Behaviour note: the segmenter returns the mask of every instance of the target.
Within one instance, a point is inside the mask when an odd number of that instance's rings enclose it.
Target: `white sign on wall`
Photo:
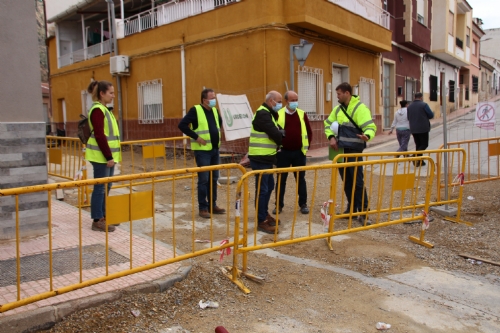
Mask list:
[[[243,138],[249,138],[251,129],[253,114],[246,95],[229,95],[217,94],[217,100],[223,121],[224,132],[226,141],[230,141]]]
[[[495,106],[493,103],[483,102],[478,104],[476,109],[475,120],[474,124],[478,127],[483,128],[487,130],[495,130],[496,126],[495,113]]]

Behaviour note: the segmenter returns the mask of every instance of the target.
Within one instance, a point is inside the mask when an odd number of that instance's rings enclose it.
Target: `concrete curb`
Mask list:
[[[105,303],[112,302],[120,299],[125,296],[142,293],[148,293],[163,292],[169,289],[176,283],[185,279],[191,270],[193,266],[187,266],[178,268],[177,272],[160,279],[135,285],[124,289],[86,297],[36,309],[1,318],[0,319],[0,331],[12,333],[27,333],[50,328],[63,319],[76,311],[99,306]]]

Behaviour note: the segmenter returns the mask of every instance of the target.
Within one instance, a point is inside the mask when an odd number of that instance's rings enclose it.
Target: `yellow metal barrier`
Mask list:
[[[48,161],[48,175],[70,180],[74,180],[78,178],[78,174],[82,167],[85,166],[84,155],[84,146],[78,138],[50,136],[46,136],[46,142]]]
[[[445,217],[444,219],[452,222],[461,223],[468,225],[473,225],[469,222],[464,221],[460,218],[463,195],[463,186],[461,186],[458,176],[465,170],[465,165],[467,158],[466,151],[462,148],[453,148],[449,149],[443,149],[419,151],[395,152],[382,152],[351,154],[338,154],[332,162],[335,163],[343,158],[352,157],[359,157],[367,160],[392,158],[400,156],[407,157],[415,156],[415,154],[421,154],[435,160],[436,170],[436,182],[437,190],[435,194],[436,200],[431,199],[430,206],[437,206],[457,204],[457,213],[456,217]],[[447,154],[448,160],[449,170],[448,174],[450,179],[449,182],[450,186],[458,188],[457,194],[454,192],[449,194],[448,198],[442,198],[440,190],[439,191],[442,180],[444,154]],[[364,176],[366,177],[366,170],[364,170]],[[451,195],[455,198],[450,198]]]
[[[216,237],[214,218],[204,219],[195,216],[196,196],[195,178],[198,172],[210,172],[210,178],[214,171],[225,172],[229,175],[242,175],[246,170],[236,163],[206,167],[171,170],[88,180],[75,181],[10,189],[0,190],[0,196],[4,202],[11,202],[14,210],[13,217],[15,221],[16,241],[0,243],[0,260],[11,260],[14,274],[11,281],[0,280],[0,295],[9,302],[0,305],[0,312],[4,312],[30,303],[117,278],[182,261],[189,258],[217,251],[234,246],[234,242],[230,241],[231,225],[230,207],[234,207],[235,200],[231,193],[229,184],[219,189],[219,205],[226,208],[225,225],[225,234],[218,228]],[[106,195],[106,224],[129,223],[127,230],[121,226],[112,233],[91,231],[90,226],[92,221],[88,212],[80,206],[76,207],[52,199],[54,192],[58,189],[77,191],[79,196],[84,188],[98,184],[107,184],[111,182],[127,182],[130,186],[126,189],[112,189],[110,197]],[[32,196],[38,193],[46,193],[47,208],[38,212],[38,219],[47,221],[48,235],[44,237],[21,239],[19,229],[27,227],[29,215],[23,213],[23,204],[27,196]],[[77,270],[62,274],[53,268],[63,269],[70,263],[65,262],[57,263],[58,254],[69,248],[77,250]],[[95,262],[91,262],[91,267],[84,268],[84,260],[89,254],[87,246],[102,246],[104,245],[99,255],[105,255],[105,262],[100,266],[94,267]],[[23,268],[30,256],[42,253],[48,256],[46,271],[42,268],[32,269]],[[182,255],[177,253],[179,232],[187,231],[191,240],[190,244],[184,246]],[[147,226],[151,233],[151,239],[138,237],[135,228],[138,224]],[[179,217],[179,205],[184,205],[184,215],[191,216],[191,223]],[[42,279],[26,280],[27,275],[34,273],[45,274]],[[156,240],[159,223],[163,228],[163,242]],[[223,244],[216,244],[217,236],[227,239]],[[201,228],[200,221],[209,226],[208,232]],[[155,180],[169,178],[170,185]],[[147,185],[134,186],[133,181],[138,181]],[[197,244],[196,238],[203,239],[204,244]],[[35,281],[37,288],[32,287],[31,281]],[[167,207],[169,199],[171,207]]]
[[[467,158],[461,171],[456,169],[456,165],[452,163],[448,163],[448,186],[454,186],[453,181],[457,174],[463,173],[463,182],[464,184],[481,182],[500,179],[500,137],[488,138],[451,142],[447,143],[447,148],[460,148],[465,150]],[[439,189],[444,188],[445,185],[440,182],[437,185]],[[439,164],[444,163],[440,159]],[[444,168],[440,169],[442,174]],[[457,163],[462,164],[460,160]],[[444,177],[440,174],[440,178]],[[440,149],[444,147],[443,144]],[[439,190],[439,195],[441,194]]]
[[[253,171],[245,174],[237,185],[237,207],[241,207],[241,211],[237,208],[235,224],[233,264],[225,274],[246,293],[250,292],[238,277],[242,274],[251,279],[259,279],[247,271],[248,265],[247,253],[251,251],[325,238],[331,248],[330,238],[334,236],[418,220],[423,221],[419,237],[409,237],[410,240],[426,247],[434,247],[424,240],[425,228],[429,225],[426,217],[430,204],[430,199],[435,170],[434,160],[427,156],[418,157],[394,158],[344,163]],[[313,191],[308,195],[312,198],[311,207],[315,208],[315,200],[330,201],[329,212],[330,218],[327,224],[320,223],[319,212],[311,209],[307,220],[298,218],[296,204],[292,222],[278,224],[273,235],[257,239],[258,222],[255,212],[254,223],[250,223],[250,211],[256,212],[250,200],[249,180],[258,175],[257,198],[260,191],[260,181],[263,174],[279,174],[285,172],[297,173],[301,171],[314,172]],[[339,186],[339,170],[343,172],[345,167],[364,168],[366,177],[364,183],[371,201],[369,208],[362,212],[351,211],[347,214],[337,213],[334,209],[340,195],[344,203],[343,186]],[[353,217],[368,217],[357,226],[353,226]],[[426,169],[412,165],[426,161],[428,166]],[[238,269],[240,254],[242,258],[242,270]],[[326,193],[327,198],[321,198],[322,193]],[[331,183],[325,182],[325,179],[331,179]],[[279,220],[279,211],[275,218]],[[347,218],[342,223],[341,218]],[[399,200],[394,199],[397,195]],[[372,220],[371,224],[366,222]],[[367,200],[365,195],[363,200]]]
[[[122,174],[132,174],[142,172],[151,172],[163,170],[176,169],[196,166],[194,158],[190,151],[186,149],[188,143],[189,137],[182,136],[176,137],[144,140],[126,141],[121,143],[123,163],[122,170]]]

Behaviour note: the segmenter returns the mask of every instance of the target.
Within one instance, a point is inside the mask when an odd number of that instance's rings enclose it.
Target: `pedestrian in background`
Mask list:
[[[279,116],[277,123],[285,132],[282,142],[282,147],[277,153],[277,168],[298,167],[306,165],[306,154],[309,148],[312,137],[312,132],[307,115],[304,111],[298,108],[298,96],[296,92],[292,91],[287,91],[284,95],[286,106],[277,112]],[[299,171],[297,180],[297,173],[293,172],[298,188],[298,204],[302,214],[308,214],[309,210],[307,203],[307,192],[305,175],[305,171]],[[281,173],[276,182],[276,189],[279,189],[279,195],[276,190],[276,207],[279,203],[279,213],[281,213],[284,206],[284,201],[287,178],[289,173]],[[276,214],[277,209],[275,208],[272,214]]]
[[[88,114],[89,124],[91,134],[86,145],[85,155],[85,159],[91,163],[93,167],[93,175],[94,179],[114,176],[115,165],[120,162],[122,158],[121,154],[120,135],[118,124],[112,112],[108,109],[106,105],[111,104],[115,96],[113,85],[107,81],[92,81],[88,87],[88,92],[92,94],[92,98],[94,102]],[[105,184],[95,184],[91,198],[91,218],[93,219],[92,230],[97,231],[107,231],[112,232],[116,229],[114,225],[107,225],[106,220],[106,205]],[[111,182],[107,184],[107,191],[108,195],[112,186]]]
[[[407,109],[407,117],[409,121],[410,129],[412,135],[416,146],[415,150],[419,151],[423,151],[428,147],[429,141],[429,134],[431,127],[429,120],[435,116],[427,103],[423,102],[423,96],[421,92],[416,92],[414,100]],[[424,166],[427,164],[423,161],[415,163],[415,166]],[[416,156],[420,156],[423,154],[416,154]]]
[[[266,96],[265,102],[257,109],[252,120],[252,126],[250,135],[249,152],[250,165],[253,170],[257,170],[272,169],[276,162],[276,154],[278,149],[282,143],[283,131],[280,131],[277,121],[278,117],[278,112],[282,107],[282,97],[280,93],[276,91],[270,91]],[[255,199],[258,204],[257,218],[258,220],[258,230],[267,233],[274,233],[276,226],[279,222],[270,215],[268,211],[268,207],[271,195],[274,188],[274,180],[272,174],[255,174]],[[260,184],[260,191],[257,193],[259,186],[259,179],[261,179]]]
[[[394,119],[389,134],[390,136],[393,132],[395,128],[398,142],[400,146],[397,151],[400,152],[408,151],[408,145],[411,134],[410,127],[407,115],[407,107],[408,101],[402,100],[400,103],[401,108],[395,112]]]
[[[191,149],[193,150],[197,166],[202,167],[220,164],[220,154],[219,149],[221,141],[221,134],[222,120],[216,107],[216,103],[215,92],[211,89],[204,89],[201,93],[201,104],[193,106],[179,123],[178,127],[183,133],[191,138]],[[216,170],[211,172],[207,171],[203,172],[198,172],[198,181],[197,185],[198,189],[199,216],[205,218],[210,218],[212,214],[225,214],[226,210],[216,205],[217,197],[217,183],[220,171]]]

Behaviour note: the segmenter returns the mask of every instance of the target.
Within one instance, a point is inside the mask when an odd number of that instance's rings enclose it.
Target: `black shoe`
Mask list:
[[[359,216],[358,217],[358,222],[363,226],[365,226],[366,223],[366,226],[372,225],[372,221],[365,215],[361,215]]]
[[[303,204],[300,208],[301,213],[304,214],[309,214],[309,207],[308,209],[307,204]]]
[[[274,210],[273,209],[272,214],[276,215],[277,211],[277,210],[275,207]],[[279,211],[280,215],[282,213],[283,207],[280,207]]]

